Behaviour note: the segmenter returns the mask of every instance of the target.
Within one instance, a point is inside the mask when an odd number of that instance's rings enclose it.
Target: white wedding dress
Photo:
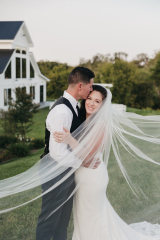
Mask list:
[[[74,231],[73,235],[72,240],[151,240],[160,239],[160,225],[156,224],[151,224],[146,222],[127,225],[116,213],[108,200],[106,196],[106,189],[109,181],[107,169],[101,158],[101,163],[97,169],[92,169],[81,167],[75,172],[75,178],[76,184],[82,181],[80,186],[74,196],[73,210],[74,224]]]

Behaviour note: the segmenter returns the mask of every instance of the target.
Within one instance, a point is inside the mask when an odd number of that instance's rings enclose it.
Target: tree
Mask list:
[[[155,52],[154,58],[151,58],[148,63],[147,66],[149,68],[154,68],[157,62],[160,57],[160,52]]]
[[[2,109],[0,109],[0,115],[1,117],[0,124],[2,128],[5,135],[14,135],[14,134],[16,131],[16,126],[17,126],[15,122],[14,124],[12,117],[9,113],[9,112]]]
[[[145,108],[149,107],[150,108],[154,107],[154,99],[156,94],[155,87],[151,78],[150,77],[150,73],[144,69],[142,68],[143,69],[138,69],[137,68],[135,77],[136,79],[136,84],[133,85],[133,88],[132,93],[136,95],[135,101],[134,103],[134,107],[137,108]]]
[[[39,65],[40,70],[44,76],[45,75],[48,79],[50,71],[52,71],[53,68],[58,66],[61,64],[57,62],[55,62],[51,61],[53,62],[47,61],[42,60],[38,62],[38,67]]]
[[[114,83],[113,81],[112,95],[113,96],[112,98],[113,102],[128,105],[126,106],[134,107],[135,96],[132,92],[134,84],[136,84],[136,79],[135,77],[136,69],[133,63],[129,63],[122,60],[116,60],[114,64],[113,65],[114,70],[113,73]]]
[[[97,70],[96,69],[95,80],[93,80],[97,83],[113,83],[114,81],[114,67],[113,63],[109,62],[103,62],[103,64],[102,62]]]
[[[155,108],[160,107],[160,78],[159,74],[160,70],[160,53],[156,53],[155,57],[153,59],[149,59],[148,55],[144,53],[139,54],[132,62],[128,62],[127,59],[128,54],[124,52],[115,52],[112,57],[110,54],[100,54],[98,53],[88,60],[83,58],[80,59],[79,65],[91,69],[95,74],[94,83],[113,83],[112,94],[112,98],[113,102],[118,103],[122,103],[126,105],[131,107],[142,108],[150,107]],[[47,92],[48,96],[55,98],[59,98],[63,93],[63,91],[67,88],[68,82],[67,83],[68,76],[73,67],[69,66],[70,65],[54,62],[45,61],[41,61],[38,63],[43,74],[52,80],[48,83]],[[152,67],[152,73],[150,70]]]
[[[66,90],[68,86],[68,77],[70,73],[73,68],[68,66],[67,64],[62,64],[58,66],[55,66],[49,74],[50,82],[48,84],[47,88],[47,92],[48,96],[52,97],[56,99],[63,95],[64,90]]]
[[[118,52],[114,53],[114,61],[117,60],[122,60],[127,61],[128,54],[124,52]]]
[[[160,55],[159,57],[156,64],[154,68],[151,69],[152,72],[151,77],[154,81],[158,91],[159,103],[159,109],[160,107]]]
[[[160,87],[160,56],[159,59],[157,61],[155,68],[152,69],[152,78],[154,79],[157,86]]]
[[[149,58],[147,54],[143,53],[139,54],[138,54],[136,58],[135,57],[135,61],[134,59],[133,62],[138,68],[142,68],[146,66],[148,64],[149,60]]]
[[[7,125],[5,124],[2,125],[3,128],[5,133],[12,134],[10,135],[20,134],[23,142],[25,142],[26,137],[26,133],[31,130],[30,128],[33,124],[33,115],[38,111],[39,105],[34,103],[33,102],[31,94],[27,94],[26,92],[19,88],[15,89],[16,99],[15,101],[13,98],[10,99],[8,109],[2,117],[2,122],[6,121],[8,123],[10,122],[7,129]]]

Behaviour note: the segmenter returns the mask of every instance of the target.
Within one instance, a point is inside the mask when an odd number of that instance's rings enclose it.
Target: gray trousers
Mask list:
[[[65,201],[69,196],[74,189],[75,187],[74,173],[72,175],[56,188],[42,197],[42,203],[41,212],[39,216],[38,221],[36,232],[36,240],[51,240],[49,239],[58,240],[67,240],[67,229],[69,222],[71,214],[73,203],[73,196],[55,212],[48,218],[49,214],[53,211]],[[67,174],[66,173],[71,169],[67,169],[64,173],[61,174],[57,177],[42,185],[42,188],[43,192],[50,188],[54,184]]]

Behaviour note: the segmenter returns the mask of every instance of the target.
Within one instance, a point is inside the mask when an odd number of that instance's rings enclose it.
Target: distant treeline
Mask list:
[[[138,108],[147,108],[160,109],[160,52],[155,54],[155,58],[151,59],[145,54],[140,54],[132,61],[127,61],[127,54],[122,52],[114,53],[114,57],[109,54],[104,55],[100,54],[95,55],[91,60],[81,59],[80,60],[79,66],[83,66],[93,70],[96,76],[94,80],[95,83],[112,83],[113,87],[111,88],[112,94],[112,102],[117,103],[125,104],[129,107]],[[41,71],[44,75],[50,79],[50,81],[47,86],[47,97],[58,98],[62,96],[63,92],[67,87],[68,83],[67,82],[68,76],[71,71],[74,68],[65,63],[54,62],[44,61],[43,60],[38,62]]]

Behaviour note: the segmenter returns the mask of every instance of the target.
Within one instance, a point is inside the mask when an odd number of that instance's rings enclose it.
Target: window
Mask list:
[[[35,86],[30,86],[30,94],[32,95],[32,99],[35,99]]]
[[[40,102],[43,102],[44,98],[43,100],[44,97],[43,94],[44,90],[44,86],[42,84],[40,87]]]
[[[8,89],[8,104],[11,100],[11,89]]]
[[[30,78],[34,78],[34,70],[32,65],[30,61]]]
[[[22,57],[22,78],[26,78],[26,59],[23,59]]]
[[[4,106],[7,106],[7,89],[4,89]]]
[[[20,70],[21,67],[20,58],[16,58],[16,78],[20,78],[21,77]]]
[[[10,62],[5,72],[5,79],[10,79],[11,77],[11,62]]]
[[[26,54],[26,49],[24,47],[22,50],[22,54]]]
[[[4,106],[7,106],[11,99],[11,89],[4,89]]]
[[[21,58],[16,58],[16,78],[22,78],[20,77],[25,78],[26,78],[26,59],[24,58],[23,57],[21,62]],[[22,73],[21,70],[21,63],[22,65]]]
[[[16,47],[16,53],[20,53],[20,47]]]

